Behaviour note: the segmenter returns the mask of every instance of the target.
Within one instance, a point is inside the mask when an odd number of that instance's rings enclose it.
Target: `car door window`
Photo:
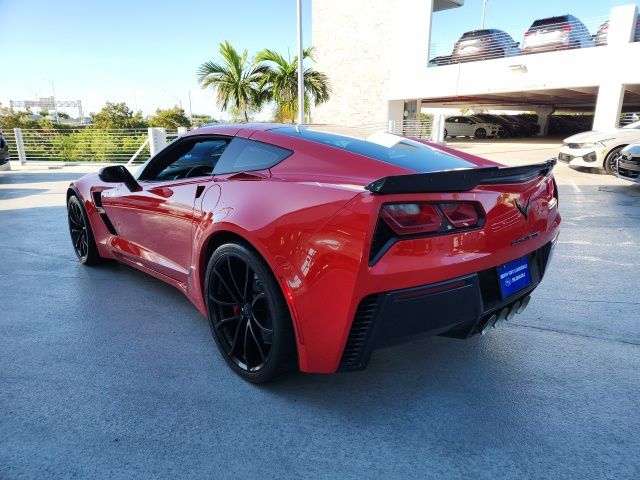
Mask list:
[[[227,147],[231,143],[231,139],[226,137],[189,137],[180,140],[173,145],[159,153],[145,169],[140,176],[140,180],[153,181],[166,181],[207,176],[212,175],[216,165],[221,158]]]
[[[239,172],[243,172],[267,169],[272,167],[294,153],[286,149],[262,142],[237,137],[232,140],[222,156],[215,166],[214,170],[214,174],[225,174]]]

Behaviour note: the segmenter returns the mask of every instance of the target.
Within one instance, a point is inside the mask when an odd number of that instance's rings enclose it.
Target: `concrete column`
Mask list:
[[[164,128],[150,127],[148,129],[149,143],[150,155],[153,156],[163,148],[166,144],[166,132]]]
[[[388,102],[388,109],[389,133],[395,133],[400,134],[402,133],[402,129],[404,109],[404,100],[394,100]]]
[[[535,109],[538,116],[538,124],[540,129],[538,136],[544,136],[548,134],[550,118],[555,109],[553,106],[542,106]]]
[[[637,7],[633,4],[614,7],[611,11],[607,38],[608,46],[615,47],[633,41],[636,25]]]
[[[18,155],[19,161],[21,165],[25,165],[27,161],[26,152],[24,146],[24,142],[21,129],[19,128],[14,128],[14,133],[16,144],[16,148]]]
[[[612,79],[599,87],[593,125],[593,130],[606,130],[618,127],[619,124],[625,90],[624,85]]]

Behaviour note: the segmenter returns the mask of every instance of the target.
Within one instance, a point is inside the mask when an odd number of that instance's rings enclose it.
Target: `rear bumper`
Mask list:
[[[365,368],[374,349],[400,342],[410,336],[421,333],[466,338],[480,332],[494,314],[503,310],[531,294],[541,281],[550,259],[557,237],[528,256],[532,284],[507,298],[501,298],[496,268],[487,269],[473,274],[437,283],[366,296],[359,304],[341,360],[339,370],[355,370]]]

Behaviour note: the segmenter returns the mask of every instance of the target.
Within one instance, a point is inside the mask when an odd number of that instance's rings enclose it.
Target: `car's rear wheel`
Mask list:
[[[80,262],[86,265],[95,265],[103,261],[98,252],[93,233],[85,210],[77,196],[73,195],[68,199],[67,205],[69,230],[74,250]]]
[[[616,174],[615,167],[615,162],[620,153],[624,146],[613,148],[606,157],[603,163],[603,167],[608,174],[614,175]]]
[[[211,329],[217,345],[224,359],[233,370],[244,379],[253,383],[262,383],[287,370],[293,365],[295,346],[294,336],[289,311],[281,291],[269,267],[255,252],[241,244],[230,243],[218,247],[210,258],[207,268],[205,286],[207,310]]]
[[[443,138],[446,139],[448,135],[448,133],[447,129],[444,129]]]
[[[475,131],[474,136],[477,138],[486,138],[487,134],[486,130],[483,128],[479,128]]]

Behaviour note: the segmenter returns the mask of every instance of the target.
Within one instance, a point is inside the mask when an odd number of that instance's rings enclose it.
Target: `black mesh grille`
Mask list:
[[[373,324],[378,308],[378,295],[373,295],[364,298],[360,303],[356,312],[349,336],[341,359],[340,366],[341,369],[353,369],[362,368],[362,364],[363,356],[367,341],[370,335]]]

